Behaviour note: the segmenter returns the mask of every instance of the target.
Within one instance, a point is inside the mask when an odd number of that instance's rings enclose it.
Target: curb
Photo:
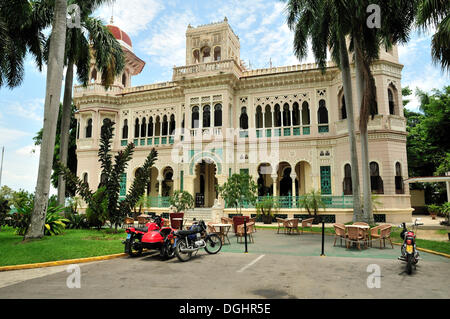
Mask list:
[[[28,264],[5,266],[0,267],[0,272],[7,271],[16,270],[20,270],[38,268],[57,266],[72,264],[85,263],[89,262],[106,260],[123,257],[128,255],[124,253],[119,253],[121,254],[116,254],[101,256],[83,258],[64,260],[38,263]]]

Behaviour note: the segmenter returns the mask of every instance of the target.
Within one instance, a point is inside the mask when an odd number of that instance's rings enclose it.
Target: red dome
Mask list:
[[[108,28],[117,40],[120,40],[124,42],[131,47],[132,47],[132,43],[130,37],[123,31],[118,27],[113,25],[107,25]]]

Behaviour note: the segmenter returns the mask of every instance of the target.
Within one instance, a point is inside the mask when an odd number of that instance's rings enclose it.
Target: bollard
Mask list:
[[[244,218],[244,225],[245,241],[245,253],[248,253],[247,240],[247,230],[246,221]]]
[[[324,225],[324,221],[322,217],[322,249],[320,257],[321,256],[325,256],[324,251],[324,232],[325,234],[324,230],[325,228]]]

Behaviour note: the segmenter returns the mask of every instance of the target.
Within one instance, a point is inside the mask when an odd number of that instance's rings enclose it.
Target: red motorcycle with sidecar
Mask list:
[[[175,256],[173,228],[169,227],[164,227],[164,219],[157,215],[153,220],[145,225],[145,227],[131,227],[126,229],[127,237],[125,241],[123,241],[125,252],[132,257],[142,256],[143,249],[154,250],[159,250],[160,256],[164,259],[168,259]]]

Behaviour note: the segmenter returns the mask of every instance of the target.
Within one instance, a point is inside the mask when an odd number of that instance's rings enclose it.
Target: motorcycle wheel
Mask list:
[[[175,249],[175,253],[177,257],[181,262],[185,262],[191,259],[192,253],[193,252],[182,252],[181,249],[185,249],[187,248],[186,243],[184,240],[179,240],[181,241],[178,241]]]
[[[412,273],[412,269],[413,257],[411,254],[407,254],[406,258],[407,258],[406,270],[409,275]]]
[[[161,248],[162,250],[162,256],[163,260],[165,260],[173,258],[175,255],[175,248],[169,243],[171,242],[167,242],[163,245],[165,246]]]
[[[126,249],[128,250],[128,254],[132,257],[137,257],[142,255],[143,248],[140,245],[136,250],[135,243],[139,242],[139,240],[134,236],[132,236],[128,242],[127,244],[128,246]]]
[[[222,246],[222,242],[220,236],[219,236],[216,234],[209,234],[205,240],[206,244],[205,249],[207,253],[211,254],[215,254],[219,252],[221,250]]]

